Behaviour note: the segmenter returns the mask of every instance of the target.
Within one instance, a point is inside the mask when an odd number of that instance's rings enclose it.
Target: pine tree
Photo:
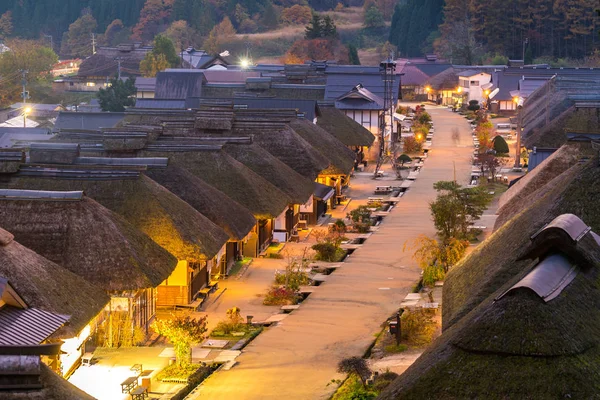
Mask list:
[[[356,46],[352,45],[354,44],[349,44],[348,47],[349,59],[349,63],[352,65],[361,65],[360,62]]]
[[[321,36],[325,38],[333,39],[338,37],[337,30],[337,29],[333,21],[330,16],[327,15],[323,18],[322,23],[322,31]]]
[[[279,19],[276,11],[272,3],[272,2],[268,1],[263,14],[262,22],[265,28],[272,30],[277,28],[279,23]]]
[[[318,13],[314,13],[310,22],[305,28],[305,39],[315,39],[319,38],[323,36],[323,30],[321,18]]]

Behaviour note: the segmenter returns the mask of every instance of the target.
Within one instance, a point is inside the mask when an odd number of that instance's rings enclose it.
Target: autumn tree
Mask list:
[[[221,50],[221,46],[223,42],[230,39],[234,37],[236,33],[235,29],[230,19],[226,16],[222,21],[211,30],[208,37],[203,44],[204,48],[209,54],[214,55],[218,55]]]
[[[304,25],[308,24],[311,20],[312,16],[312,11],[310,7],[298,4],[291,7],[283,9],[281,13],[281,17],[282,21],[286,24],[293,25]]]
[[[199,343],[204,339],[204,335],[207,330],[207,316],[196,319],[189,315],[180,315],[169,319],[156,319],[152,324],[152,328],[159,334],[165,337],[173,344],[176,358],[177,366],[184,367],[192,363],[192,346]]]
[[[445,241],[440,241],[422,234],[414,240],[411,246],[408,241],[404,246],[403,251],[414,250],[413,258],[423,271],[423,284],[427,286],[433,286],[435,282],[444,279],[447,272],[459,261],[463,258],[470,243],[466,240],[452,237]]]
[[[102,111],[121,112],[125,111],[125,107],[131,107],[135,105],[135,95],[137,90],[135,86],[135,78],[130,77],[125,81],[115,78],[111,79],[109,87],[105,88],[100,88],[97,95]]]
[[[165,36],[169,38],[173,43],[176,49],[180,49],[190,47],[195,47],[200,42],[198,32],[191,28],[185,20],[179,20],[171,23],[171,24],[163,34]]]
[[[138,22],[133,28],[133,32],[132,37],[134,40],[149,41],[158,33],[164,30],[168,23],[171,13],[174,0],[146,0],[144,6],[140,12],[140,16]]]
[[[0,105],[8,105],[13,103],[21,98],[21,70],[27,70],[27,80],[29,84],[36,82],[47,82],[51,77],[51,71],[53,66],[58,60],[58,56],[50,48],[43,45],[38,41],[19,39],[11,39],[6,41],[6,45],[12,50],[0,54],[0,74],[2,82],[0,86]]]
[[[160,54],[156,55],[151,52],[148,52],[145,57],[140,63],[140,71],[144,77],[156,77],[157,73],[163,71],[171,66],[167,60],[164,54]]]
[[[79,57],[84,58],[92,55],[92,33],[94,33],[97,27],[97,23],[94,17],[89,12],[85,12],[81,17],[76,20],[70,25],[68,30],[63,36],[61,47],[61,54],[69,54],[74,57]]]
[[[122,43],[126,42],[130,35],[130,31],[124,26],[123,22],[119,19],[115,19],[108,25],[102,38],[102,44],[109,46],[115,46]]]
[[[0,16],[0,40],[4,39],[11,34],[13,30],[12,17],[12,12],[9,10]]]

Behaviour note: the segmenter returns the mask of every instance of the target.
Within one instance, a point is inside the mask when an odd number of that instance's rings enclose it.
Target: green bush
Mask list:
[[[188,364],[183,366],[179,366],[176,364],[172,364],[162,369],[156,376],[157,380],[161,381],[165,379],[187,379],[202,367],[200,364]]]
[[[506,141],[502,136],[499,135],[493,138],[493,148],[496,152],[498,154],[508,154],[510,150],[508,145]]]
[[[275,283],[279,285],[286,285],[293,289],[297,289],[301,286],[310,284],[310,280],[307,273],[303,271],[292,270],[287,272],[275,272]]]

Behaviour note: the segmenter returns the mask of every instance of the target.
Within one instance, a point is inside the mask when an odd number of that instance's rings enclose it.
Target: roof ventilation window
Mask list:
[[[44,200],[67,201],[80,201],[83,197],[83,191],[50,191],[32,190],[10,189],[0,189],[0,200]]]
[[[569,236],[573,242],[579,242],[587,233],[591,231],[591,227],[585,224],[580,218],[573,214],[562,214],[554,219],[554,220],[535,233],[531,238],[533,240],[539,236],[543,239],[543,235],[551,232],[554,230],[561,230]]]
[[[501,295],[494,300],[497,301],[512,291],[521,288],[526,288],[535,292],[544,302],[548,302],[558,296],[562,291],[566,287],[573,281],[578,272],[577,266],[572,264],[567,258],[559,254],[553,254],[543,260],[529,273],[517,283]]]

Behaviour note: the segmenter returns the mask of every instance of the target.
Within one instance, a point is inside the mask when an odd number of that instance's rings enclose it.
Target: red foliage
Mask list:
[[[153,39],[156,34],[163,30],[168,24],[174,0],[146,0],[144,6],[140,12],[140,17],[137,24],[133,28],[132,39],[137,40],[149,41]]]

